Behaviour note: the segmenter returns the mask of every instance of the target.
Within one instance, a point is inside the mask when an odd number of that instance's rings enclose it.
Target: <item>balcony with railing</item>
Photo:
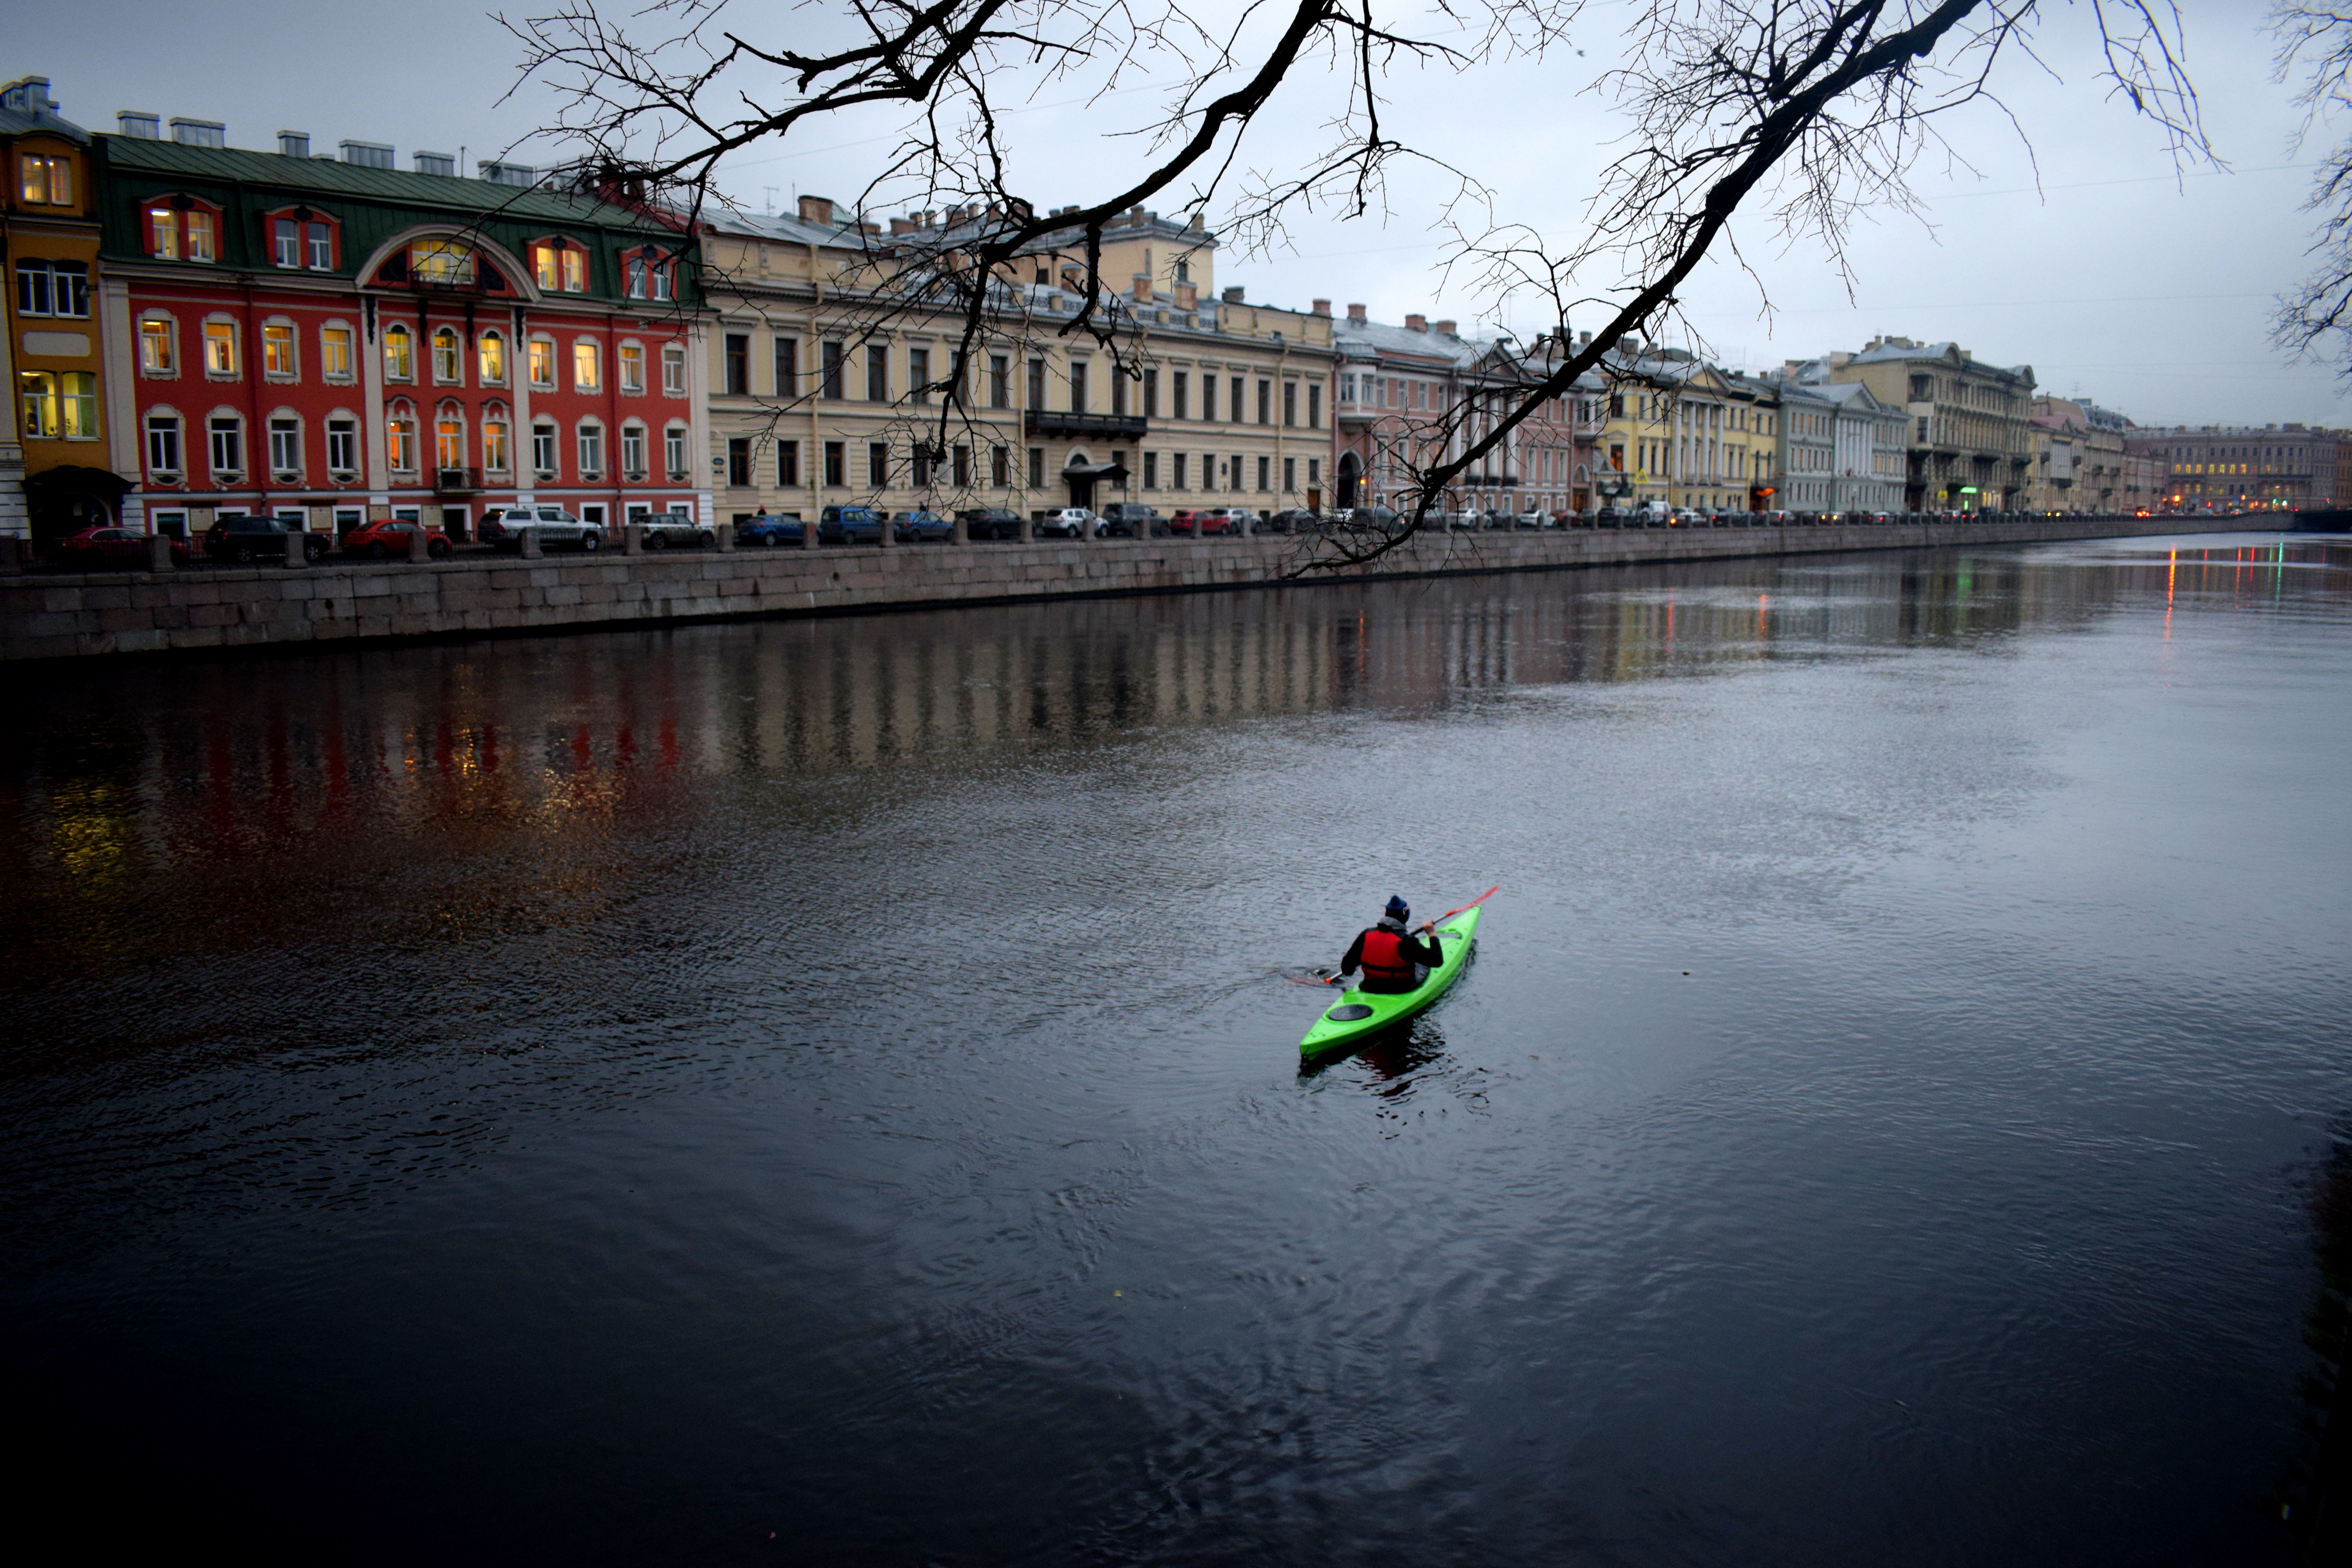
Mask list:
[[[1143,416],[1058,412],[1030,410],[1024,416],[1024,434],[1032,437],[1138,440],[1145,435],[1149,425]]]
[[[434,469],[434,488],[437,494],[466,494],[478,492],[485,488],[483,470],[474,467],[441,467]]]

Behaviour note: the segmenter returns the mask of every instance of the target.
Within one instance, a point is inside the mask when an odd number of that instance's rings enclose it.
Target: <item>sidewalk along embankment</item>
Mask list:
[[[637,555],[477,556],[426,563],[331,563],[304,567],[43,574],[0,578],[0,660],[142,656],[230,648],[453,637],[1046,599],[1262,587],[1292,581],[1339,582],[1864,550],[2005,544],[2179,531],[2179,519],[2076,519],[1719,530],[1589,530],[1428,534],[1368,567],[1292,579],[1311,542],[1289,536],[715,551]]]

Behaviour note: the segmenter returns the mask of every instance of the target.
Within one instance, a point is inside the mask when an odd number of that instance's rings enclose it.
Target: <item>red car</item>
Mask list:
[[[55,559],[63,563],[99,564],[116,563],[130,565],[145,565],[150,559],[150,536],[141,531],[119,526],[92,526],[57,541],[52,549]],[[186,563],[191,552],[187,542],[174,538],[170,543],[174,564]]]
[[[342,540],[341,550],[346,556],[380,560],[409,558],[412,535],[426,531],[421,523],[402,518],[367,523],[352,531]],[[444,559],[451,553],[451,544],[444,533],[428,533],[427,550],[430,559]]]
[[[1210,508],[1198,510],[1175,511],[1170,522],[1171,533],[1199,535],[1240,533],[1244,519],[1255,521],[1255,513],[1238,508]]]

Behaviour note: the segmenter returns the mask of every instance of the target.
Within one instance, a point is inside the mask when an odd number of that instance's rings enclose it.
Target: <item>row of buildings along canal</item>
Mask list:
[[[330,153],[289,130],[266,152],[232,147],[222,123],[125,111],[110,134],[86,132],[33,76],[0,88],[10,310],[0,367],[16,392],[0,438],[0,531],[45,542],[97,521],[189,537],[226,512],[271,514],[320,531],[404,516],[466,538],[489,509],[549,502],[608,527],[659,511],[712,523],[764,510],[813,517],[826,504],[1039,510],[1120,500],[1275,511],[1398,501],[1411,464],[1465,439],[1589,340],[1562,324],[1528,341],[1413,314],[1392,325],[1318,299],[1303,310],[1255,302],[1216,279],[1219,237],[1202,223],[1133,209],[1103,234],[1100,278],[1127,282],[1092,299],[1132,347],[1116,359],[1070,324],[1089,298],[1076,229],[1044,240],[1003,283],[990,333],[961,369],[966,413],[945,441],[928,402],[959,349],[954,321],[884,302],[874,286],[895,253],[945,247],[981,215],[955,208],[876,220],[809,195],[792,212],[688,223],[660,205],[505,162],[462,169],[456,155],[345,139]],[[2150,431],[2087,402],[2037,395],[2032,367],[1987,364],[1956,345],[1888,337],[1757,374],[1727,370],[1667,346],[1626,347],[1525,424],[1446,500],[1457,510],[1587,512],[1607,503],[1814,513],[2329,507],[2352,491],[2352,439],[2317,429]]]

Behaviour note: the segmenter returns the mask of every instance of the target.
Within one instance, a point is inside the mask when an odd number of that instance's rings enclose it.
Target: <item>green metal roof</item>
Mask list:
[[[440,208],[469,215],[499,214],[520,220],[541,220],[675,234],[673,230],[633,211],[590,197],[539,187],[520,187],[476,179],[363,166],[321,156],[305,158],[241,149],[193,146],[161,139],[102,133],[97,136],[109,165],[116,171],[226,181],[308,194],[338,194],[417,208]]]

